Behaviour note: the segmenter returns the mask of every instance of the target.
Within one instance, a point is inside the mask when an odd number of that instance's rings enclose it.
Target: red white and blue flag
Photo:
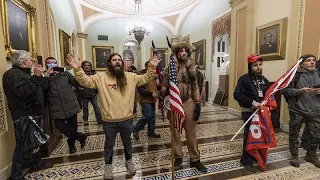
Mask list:
[[[266,168],[267,158],[268,152],[268,148],[276,147],[276,140],[272,123],[270,115],[270,111],[277,107],[276,101],[274,97],[274,93],[282,89],[287,87],[294,77],[298,67],[301,60],[300,60],[292,67],[274,83],[270,86],[265,94],[264,98],[261,104],[261,106],[257,113],[253,115],[251,122],[247,140],[246,151],[254,157],[255,157],[258,163],[262,168]]]
[[[172,55],[170,56],[169,69],[169,90],[170,104],[170,108],[173,112],[174,113],[175,127],[181,135],[183,127],[184,119],[185,115],[182,106],[182,102],[180,96],[180,94],[177,82],[177,70],[175,65],[174,56]]]

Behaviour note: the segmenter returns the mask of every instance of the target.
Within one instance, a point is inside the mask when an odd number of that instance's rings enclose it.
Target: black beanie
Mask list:
[[[302,55],[299,59],[299,60],[302,59],[302,62],[301,60],[300,65],[307,59],[310,57],[314,57],[316,60],[316,57],[314,55],[310,54],[304,54],[306,55]]]

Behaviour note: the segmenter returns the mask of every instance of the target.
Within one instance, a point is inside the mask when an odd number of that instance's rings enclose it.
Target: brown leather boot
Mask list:
[[[316,154],[316,151],[307,151],[306,155],[304,159],[309,162],[313,164],[315,167],[320,168],[320,162]]]

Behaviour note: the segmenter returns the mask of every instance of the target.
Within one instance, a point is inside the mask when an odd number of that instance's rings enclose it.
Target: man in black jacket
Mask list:
[[[252,54],[248,56],[248,73],[241,76],[238,81],[234,94],[234,99],[238,102],[242,109],[242,118],[244,122],[251,116],[255,109],[259,108],[261,104],[260,103],[263,99],[266,92],[269,86],[269,82],[262,74],[262,57],[256,54]],[[250,125],[250,121],[244,128],[242,159],[241,157],[240,163],[248,170],[252,172],[253,164],[256,160],[254,157],[249,154],[246,150],[247,139],[249,131]]]
[[[98,104],[98,99],[97,95],[98,91],[97,89],[86,88],[84,87],[80,87],[80,93],[82,98],[83,108],[83,116],[84,124],[86,127],[89,123],[88,122],[88,115],[89,117],[88,109],[88,105],[89,101],[90,101],[93,107],[95,114],[97,123],[99,124],[103,124],[102,118],[101,115],[100,108]],[[81,65],[81,66],[84,71],[86,75],[90,76],[96,74],[94,70],[92,70],[92,64],[88,61],[83,61]]]
[[[49,85],[47,95],[48,96],[49,104],[50,118],[54,120],[57,129],[63,134],[68,137],[67,141],[69,148],[69,153],[72,154],[76,152],[75,143],[76,140],[80,140],[81,148],[84,148],[86,141],[87,136],[83,134],[77,132],[78,125],[77,124],[77,114],[81,111],[75,94],[72,88],[73,85],[77,89],[77,83],[74,77],[71,73],[67,71],[59,72],[54,72],[52,67],[57,67],[57,60],[52,57],[48,57],[45,62],[48,69],[49,77],[48,75]]]
[[[43,91],[41,91],[47,87],[47,80],[42,77],[43,69],[41,65],[36,66],[34,69],[34,75],[31,77],[31,69],[34,62],[29,52],[23,50],[19,50],[13,52],[10,58],[13,67],[4,73],[3,78],[3,88],[7,98],[9,110],[10,110],[14,125],[16,140],[16,146],[13,155],[12,163],[11,178],[17,180],[23,180],[23,165],[30,167],[30,172],[34,172],[43,169],[52,167],[51,163],[42,162],[39,155],[39,151],[35,154],[27,154],[23,152],[21,147],[25,134],[21,134],[22,128],[20,124],[30,116],[34,116],[37,120],[39,125],[43,125],[43,121],[42,117],[44,112],[44,106]],[[24,164],[25,161],[28,164]]]

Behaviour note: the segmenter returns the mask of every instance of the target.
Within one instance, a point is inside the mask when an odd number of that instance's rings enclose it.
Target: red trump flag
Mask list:
[[[276,101],[274,97],[274,93],[282,89],[287,87],[292,80],[301,61],[300,59],[298,62],[283,75],[274,83],[269,87],[265,95],[260,108],[252,117],[250,128],[248,135],[247,143],[246,147],[246,151],[256,158],[257,161],[261,168],[266,168],[267,158],[268,152],[268,148],[276,147],[276,141],[270,115],[270,111],[277,107]]]

